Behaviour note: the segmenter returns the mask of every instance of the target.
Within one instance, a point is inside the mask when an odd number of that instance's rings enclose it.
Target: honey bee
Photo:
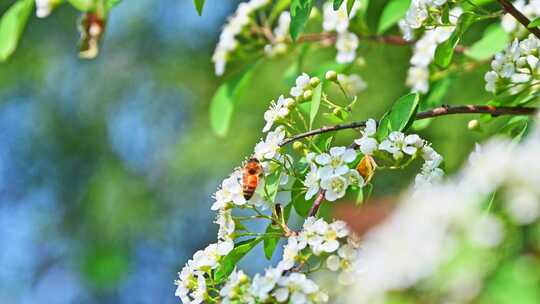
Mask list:
[[[246,200],[249,200],[253,195],[255,191],[259,181],[260,176],[262,173],[262,167],[258,159],[254,158],[250,158],[246,163],[242,171],[243,175],[242,180],[243,178],[243,195]]]

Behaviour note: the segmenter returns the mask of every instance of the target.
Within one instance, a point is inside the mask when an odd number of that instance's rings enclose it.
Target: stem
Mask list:
[[[315,216],[324,200],[325,195],[325,191],[324,190],[320,190],[309,212],[308,217]]]
[[[445,105],[423,112],[417,113],[415,119],[417,120],[455,114],[490,114],[494,116],[505,115],[534,115],[538,110],[538,108],[530,107],[499,107],[488,105],[473,105],[451,106]],[[365,121],[359,121],[346,124],[340,124],[332,126],[327,126],[292,136],[284,140],[279,146],[283,146],[300,139],[324,133],[346,129],[351,129],[365,127]]]
[[[497,0],[497,1],[501,6],[504,10],[506,12],[513,16],[516,20],[522,24],[527,30],[533,34],[538,38],[540,38],[540,29],[536,27],[530,28],[527,26],[529,25],[531,21],[521,12],[514,7],[512,3],[511,3],[507,0]]]

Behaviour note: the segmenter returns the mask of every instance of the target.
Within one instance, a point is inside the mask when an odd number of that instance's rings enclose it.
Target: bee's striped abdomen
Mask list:
[[[248,200],[252,197],[256,189],[258,182],[258,177],[253,175],[245,175],[243,179],[243,194],[245,199]]]

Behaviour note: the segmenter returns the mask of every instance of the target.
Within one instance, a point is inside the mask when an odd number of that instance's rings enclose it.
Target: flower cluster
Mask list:
[[[287,39],[289,39],[289,31],[291,20],[290,12],[285,11],[280,14],[276,28],[273,30],[273,34],[271,43],[266,45],[264,48],[264,50],[267,56],[271,57],[285,53],[287,49]]]
[[[295,82],[295,86],[290,89],[290,93],[291,97],[286,98],[282,95],[278,98],[277,102],[272,101],[268,110],[264,114],[264,119],[266,123],[262,131],[265,132],[269,131],[275,123],[284,119],[288,116],[291,109],[294,105],[296,101],[300,102],[306,99],[312,98],[312,89],[321,83],[319,79],[315,77],[310,77],[308,74],[304,73],[302,75],[298,76]]]
[[[372,155],[377,152],[389,153],[395,161],[401,161],[406,157],[413,159],[419,155],[424,161],[421,172],[416,177],[415,181],[417,186],[434,183],[438,181],[442,178],[443,172],[439,167],[443,160],[442,156],[435,151],[429,143],[416,134],[405,135],[404,133],[395,131],[390,133],[386,139],[384,139],[379,143],[376,137],[377,128],[375,120],[370,119],[366,122],[366,126],[362,132],[362,137],[354,141],[358,146],[360,151],[365,155]]]
[[[348,30],[350,21],[355,15],[359,8],[359,1],[356,1],[348,15],[346,2],[342,3],[338,10],[334,10],[332,1],[324,3],[323,8],[323,29],[328,32],[336,31],[337,35],[335,46],[337,50],[336,62],[341,63],[351,63],[356,57],[356,50],[359,44],[359,38],[353,33]]]
[[[338,277],[340,283],[346,285],[352,283],[352,265],[356,261],[358,244],[350,233],[348,228],[344,221],[335,221],[329,224],[322,219],[317,219],[314,217],[308,217],[304,223],[302,231],[296,236],[289,237],[287,244],[284,249],[283,259],[277,266],[288,270],[298,263],[303,264],[313,255],[326,258],[324,263],[329,270],[334,271],[341,271]]]
[[[331,147],[328,153],[321,153],[319,154],[311,153],[306,156],[310,166],[310,170],[307,174],[304,184],[307,188],[305,199],[309,201],[315,194],[321,190],[325,191],[325,199],[329,201],[334,201],[344,196],[349,186],[363,187],[364,181],[356,169],[349,169],[349,164],[355,161],[357,155],[354,149],[343,147]]]
[[[219,41],[213,54],[212,59],[215,65],[215,72],[218,76],[223,75],[228,60],[231,52],[233,52],[238,46],[237,36],[241,33],[244,27],[250,23],[251,19],[251,14],[260,8],[270,3],[270,0],[252,0],[248,2],[240,3],[236,11],[228,20],[227,24],[224,26],[219,38]]]
[[[536,161],[540,150],[540,128],[537,126],[526,140],[519,144],[500,139],[491,140],[471,155],[469,163],[456,176],[440,184],[418,189],[404,197],[393,214],[382,224],[368,233],[363,239],[357,259],[362,262],[355,264],[356,273],[353,293],[342,294],[348,300],[334,299],[340,303],[381,303],[386,293],[411,287],[421,280],[425,281],[435,274],[440,265],[447,262],[462,247],[456,246],[456,242],[464,235],[471,246],[482,248],[497,246],[502,240],[504,225],[494,212],[487,212],[484,200],[497,190],[497,196],[503,198],[500,212],[506,212],[514,223],[522,225],[530,224],[540,217],[540,163]],[[465,269],[468,273],[472,269]]]
[[[407,11],[404,19],[399,22],[399,26],[406,40],[412,40],[415,35],[415,30],[421,29],[425,25],[433,23],[439,23],[442,15],[441,7],[446,4],[447,0],[412,0],[410,6]]]
[[[449,38],[455,29],[455,26],[459,17],[462,13],[462,9],[460,7],[451,8],[449,18],[450,26],[437,27],[425,30],[421,38],[415,43],[413,53],[410,62],[412,66],[409,68],[406,83],[414,91],[422,93],[427,93],[429,89],[429,66],[433,60],[438,45],[449,39]]]
[[[233,249],[233,245],[228,242],[219,242],[210,245],[203,250],[199,250],[194,254],[193,259],[189,260],[179,274],[179,279],[174,283],[178,286],[175,295],[181,298],[183,303],[192,303],[194,304],[203,303],[207,296],[207,280],[212,270],[217,268],[222,257],[228,254]]]
[[[497,93],[507,89],[512,93],[519,92],[522,88],[528,84],[533,85],[536,78],[540,70],[539,59],[539,54],[540,40],[531,34],[529,37],[521,41],[515,40],[502,52],[497,54],[491,63],[492,70],[485,74],[485,79],[486,83],[485,88],[487,92]]]

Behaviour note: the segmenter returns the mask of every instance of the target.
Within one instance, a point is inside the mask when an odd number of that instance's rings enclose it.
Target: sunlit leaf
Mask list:
[[[269,260],[271,259],[280,239],[280,237],[276,236],[271,236],[267,235],[264,239],[263,244],[264,253],[266,258]],[[280,233],[282,229],[277,226],[270,223],[267,227],[265,231],[266,234],[271,234]]]
[[[475,20],[475,16],[471,13],[463,13],[459,18],[455,29],[449,39],[445,41],[437,47],[434,60],[436,64],[443,68],[448,66],[451,63],[456,46],[459,44],[463,35],[468,28]]]
[[[299,189],[305,188],[304,187],[303,182],[297,179],[293,184],[293,190],[291,194],[293,206],[297,214],[304,217],[307,216],[312,204],[311,202],[305,200],[305,191]]]
[[[94,4],[94,0],[68,0],[69,3],[77,9],[84,12],[88,11],[93,8]],[[112,2],[114,1],[110,1],[108,2]]]
[[[234,103],[241,97],[252,78],[254,72],[259,62],[257,62],[250,65],[242,71],[223,82],[214,95],[211,102],[209,112],[210,110],[210,123],[213,131],[220,136],[225,136],[228,132],[234,110]]]
[[[410,5],[410,0],[391,0],[384,8],[380,18],[377,32],[380,34],[384,32],[388,29],[394,25],[401,19],[404,17],[406,12]]]
[[[193,0],[197,11],[199,16],[203,15],[202,14],[205,2],[205,0]]]
[[[540,26],[540,18],[537,18],[535,19],[528,24],[528,28],[532,28]]]
[[[310,15],[313,4],[313,0],[291,0],[291,16],[290,33],[293,40],[296,40],[299,34],[303,31],[308,20]]]
[[[232,251],[228,255],[224,257],[214,275],[214,279],[218,282],[220,282],[229,276],[238,262],[250,251],[263,239],[261,238],[253,238],[237,243]]]
[[[509,35],[504,31],[499,23],[497,23],[489,26],[484,32],[483,37],[471,46],[465,53],[469,57],[478,60],[485,60],[490,58],[497,53],[503,50],[509,42]]]
[[[17,45],[24,30],[25,26],[34,4],[34,0],[21,0],[11,5],[1,18],[0,23],[0,61],[5,61],[11,56],[17,47]]]
[[[322,84],[321,82],[313,91],[313,95],[311,103],[310,112],[310,118],[309,123],[310,129],[311,129],[316,116],[319,110],[321,98],[322,90]]]
[[[415,118],[415,116],[419,103],[419,95],[416,93],[410,93],[401,97],[393,104],[391,108],[383,117],[380,121],[377,133],[377,137],[381,139],[385,138],[391,131],[402,131],[412,124]]]

